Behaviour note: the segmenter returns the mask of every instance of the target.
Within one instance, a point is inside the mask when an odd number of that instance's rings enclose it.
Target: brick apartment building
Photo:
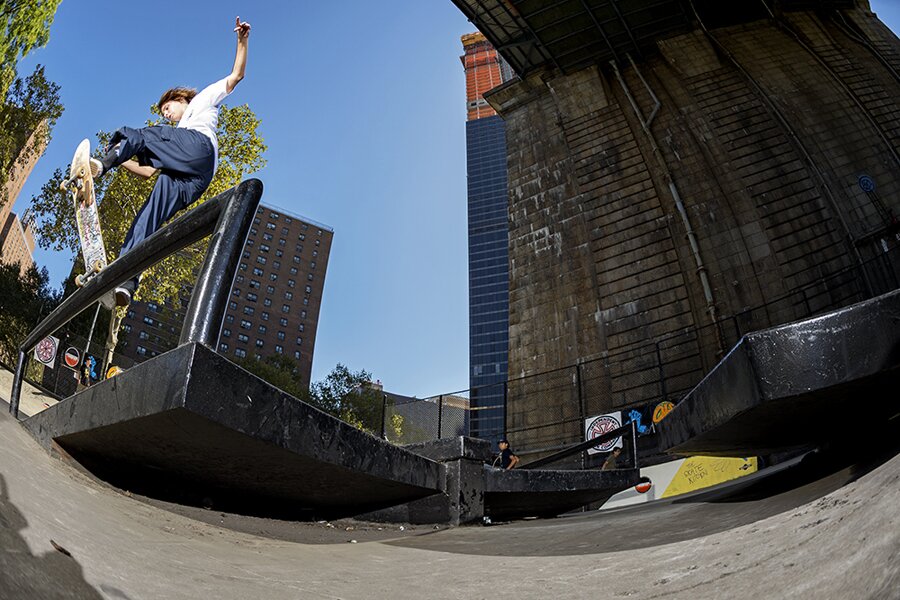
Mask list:
[[[30,211],[26,211],[21,218],[12,209],[28,177],[46,148],[48,130],[46,122],[42,122],[23,145],[10,170],[9,177],[2,191],[4,195],[0,199],[0,261],[7,263],[19,263],[22,275],[34,264],[32,256],[35,246],[32,228],[33,220]]]
[[[240,359],[254,357],[258,359],[275,354],[287,355],[297,361],[300,375],[308,383],[311,375],[314,346],[328,260],[334,231],[329,227],[271,206],[261,205],[253,222],[233,284],[232,293],[219,336],[218,350],[221,354]],[[123,323],[120,346],[121,355],[138,363],[175,347],[187,302],[185,297],[178,306],[137,302],[133,303]]]

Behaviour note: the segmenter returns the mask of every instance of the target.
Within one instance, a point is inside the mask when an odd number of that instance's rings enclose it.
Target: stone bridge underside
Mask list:
[[[662,399],[678,401],[706,375],[742,335],[836,309],[897,288],[900,273],[897,215],[900,209],[900,43],[862,0],[743,0],[723,3],[712,0],[453,0],[520,75],[485,95],[505,121],[509,186],[509,376],[513,379],[582,364],[583,415],[635,409],[648,413]],[[543,448],[564,439],[574,443],[583,435],[579,419],[532,434],[536,419],[573,410],[564,399],[522,396],[507,400],[507,428],[515,448]]]

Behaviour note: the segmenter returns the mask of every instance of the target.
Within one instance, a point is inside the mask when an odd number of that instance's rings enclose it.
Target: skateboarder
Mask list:
[[[237,49],[232,71],[228,76],[198,92],[192,88],[177,87],[166,91],[159,100],[158,106],[162,116],[178,126],[154,126],[137,129],[122,127],[114,133],[107,147],[107,154],[101,159],[91,159],[91,172],[96,179],[119,165],[144,178],[159,174],[152,191],[140,210],[126,235],[119,254],[121,256],[155,232],[178,211],[188,206],[199,198],[210,184],[217,165],[217,142],[218,106],[244,77],[250,26],[237,17],[234,30],[237,34]],[[120,285],[115,291],[116,305],[127,306],[140,281],[137,277]]]

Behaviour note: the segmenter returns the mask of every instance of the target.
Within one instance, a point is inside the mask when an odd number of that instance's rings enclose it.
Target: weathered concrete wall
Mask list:
[[[656,357],[645,345],[690,328],[705,328],[663,356],[672,395],[691,388],[728,347],[714,323],[818,282],[812,304],[783,302],[755,313],[745,327],[759,329],[849,302],[845,287],[821,278],[858,265],[897,245],[885,210],[900,214],[900,106],[900,42],[867,10],[844,11],[845,24],[804,12],[705,33],[700,31],[658,42],[659,52],[637,64],[618,63],[625,82],[645,118],[654,107],[641,75],[662,104],[647,136],[611,66],[604,65],[565,75],[547,71],[493,91],[489,99],[507,121],[510,204],[510,378],[529,375],[594,358],[607,358],[595,373],[583,412],[590,414],[647,402],[659,396]],[[510,394],[507,422],[510,431],[550,420],[572,400]],[[697,256],[708,274],[713,305],[706,301]],[[864,192],[858,181],[865,174],[877,184],[876,194]],[[686,220],[678,212],[670,181],[684,202]],[[688,226],[695,232],[699,252],[695,255],[688,240]],[[883,289],[889,282],[869,282]],[[517,447],[529,441],[518,436]]]

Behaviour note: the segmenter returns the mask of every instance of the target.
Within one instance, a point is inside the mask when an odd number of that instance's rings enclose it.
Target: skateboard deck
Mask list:
[[[73,157],[68,177],[63,182],[61,188],[69,192],[73,201],[77,226],[86,273],[76,276],[75,283],[80,287],[107,266],[106,250],[102,235],[98,209],[95,197],[93,181],[90,166],[90,142],[85,138],[78,146]],[[111,291],[101,299],[102,304],[108,308],[114,307],[114,298]]]

